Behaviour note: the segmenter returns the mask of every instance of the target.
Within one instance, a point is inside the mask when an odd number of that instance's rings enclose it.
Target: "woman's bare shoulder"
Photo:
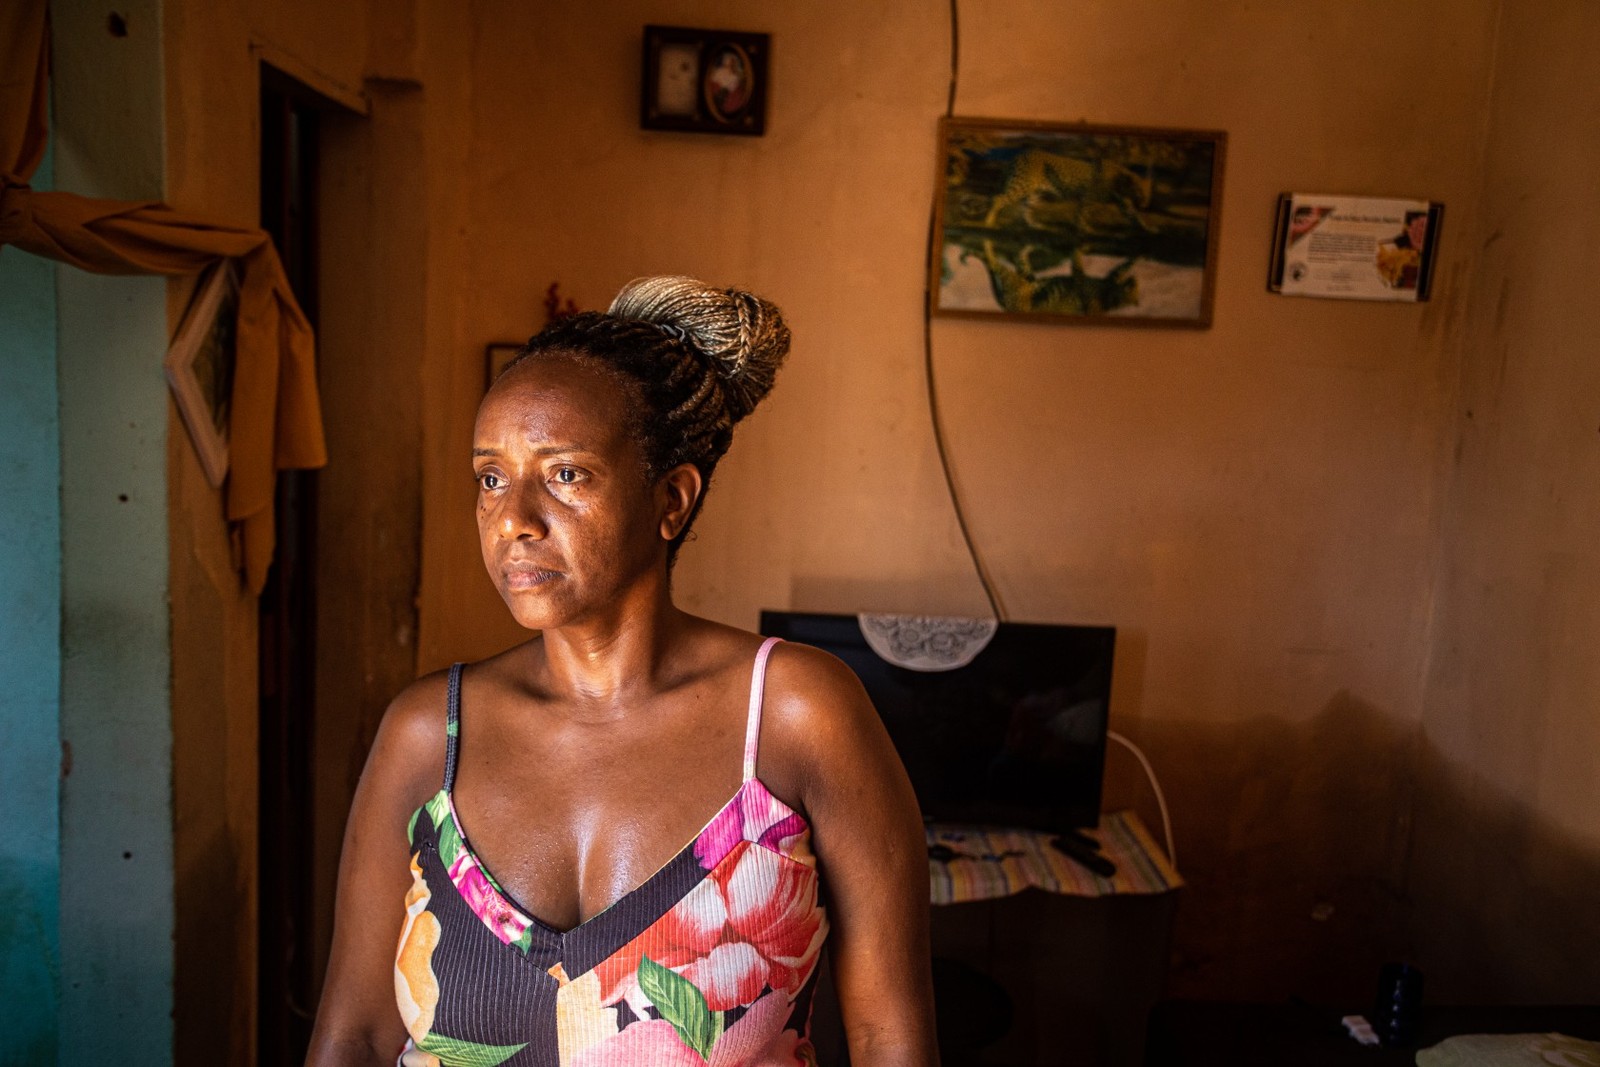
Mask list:
[[[879,717],[855,673],[838,658],[825,651],[799,643],[786,642],[775,647],[770,657],[763,704],[762,745],[781,773],[803,791],[820,776],[836,772],[870,750],[879,749],[888,742]]]
[[[394,697],[382,717],[369,758],[366,775],[379,777],[394,790],[405,795],[417,795],[437,789],[443,777],[447,739],[448,670],[440,670],[420,677]]]
[[[413,741],[430,740],[434,734],[441,739],[445,736],[447,720],[449,670],[438,670],[417,678],[393,698],[385,712],[381,729],[393,732],[400,738]]]
[[[825,651],[789,643],[774,650],[768,696],[771,716],[764,716],[759,773],[775,794],[805,815],[813,830],[817,857],[831,866],[836,887],[840,879],[855,884],[876,877],[884,850],[903,855],[918,852],[923,845],[917,803],[899,757],[881,719],[857,676],[845,663]]]
[[[769,658],[768,683],[769,706],[779,714],[853,718],[873,709],[857,676],[844,662],[826,651],[801,643],[785,641],[775,646]]]

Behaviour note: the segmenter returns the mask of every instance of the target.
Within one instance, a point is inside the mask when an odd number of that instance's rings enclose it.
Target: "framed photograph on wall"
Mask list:
[[[770,40],[767,34],[649,25],[644,29],[641,127],[648,129],[750,135],[763,135],[770,63]]]
[[[1442,223],[1444,204],[1420,199],[1360,197],[1321,194],[1285,193],[1279,198],[1268,290],[1289,295],[1396,302],[1423,302],[1429,298],[1437,243]]]
[[[236,333],[239,291],[237,274],[230,260],[223,260],[203,274],[164,361],[165,374],[192,443],[210,485],[221,488],[229,467],[229,434],[233,382],[236,363]]]
[[[1205,327],[1211,324],[1226,138],[1225,132],[962,118],[941,120],[937,165],[935,240],[929,272],[933,314],[977,318],[1009,317],[1063,323],[1150,326]]]

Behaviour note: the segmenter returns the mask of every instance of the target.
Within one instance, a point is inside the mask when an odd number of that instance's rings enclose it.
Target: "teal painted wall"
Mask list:
[[[96,276],[61,268],[58,276],[63,557],[61,734],[71,749],[72,766],[61,787],[62,1033],[62,1063],[166,1064],[171,1058],[173,950],[173,819],[171,777],[170,627],[165,463],[166,389],[161,367],[166,329],[164,279]]]
[[[0,606],[0,779],[6,793],[6,832],[0,835],[0,999],[7,1021],[0,1049],[0,1065],[55,1063],[60,962],[58,912],[60,865],[59,801],[60,733],[61,530],[54,265],[11,248],[0,251]],[[48,155],[31,183],[35,189],[50,189],[53,161]]]
[[[168,338],[164,278],[101,276],[59,266],[56,273],[62,541],[61,736],[71,752],[71,770],[61,781],[61,1064],[169,1064],[173,1058],[173,850],[171,676],[166,475],[167,390],[161,366]],[[81,0],[54,0],[51,5],[56,181],[60,190],[121,199],[158,199],[164,196],[164,111],[160,0],[130,0],[117,6],[128,32],[120,38],[106,31],[106,7]]]

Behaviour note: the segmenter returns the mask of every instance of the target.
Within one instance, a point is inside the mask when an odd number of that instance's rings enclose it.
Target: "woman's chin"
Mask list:
[[[530,589],[521,589],[501,587],[500,592],[514,620],[525,629],[540,631],[557,627],[570,620],[572,613],[572,605],[565,603],[564,598],[553,596],[547,587],[537,587]]]

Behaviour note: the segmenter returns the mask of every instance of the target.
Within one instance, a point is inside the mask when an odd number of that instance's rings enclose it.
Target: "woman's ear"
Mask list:
[[[704,489],[704,483],[700,472],[694,464],[681,464],[665,474],[660,482],[664,507],[659,528],[662,539],[669,542],[676,538],[687,524]]]

